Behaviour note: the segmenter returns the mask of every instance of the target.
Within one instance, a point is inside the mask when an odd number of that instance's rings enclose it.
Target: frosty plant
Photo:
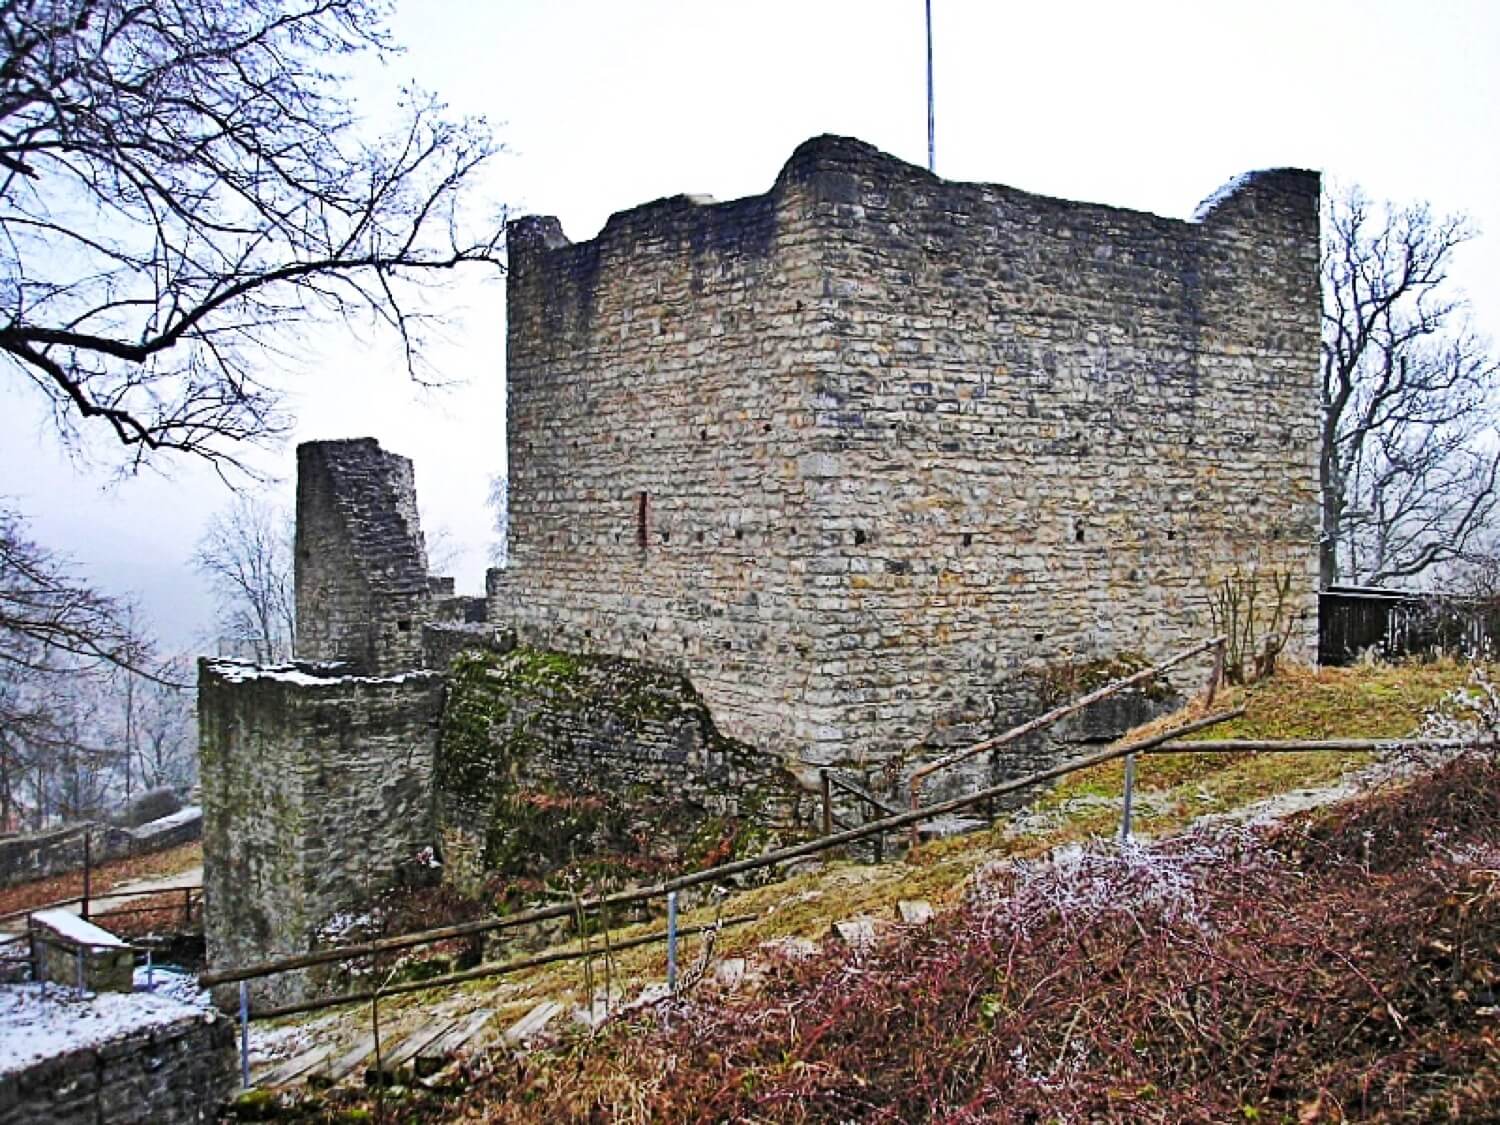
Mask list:
[[[1471,669],[1467,684],[1446,696],[1438,707],[1428,712],[1419,734],[1425,738],[1452,740],[1482,740],[1486,743],[1485,750],[1492,754],[1500,744],[1500,690],[1482,665],[1475,664]]]

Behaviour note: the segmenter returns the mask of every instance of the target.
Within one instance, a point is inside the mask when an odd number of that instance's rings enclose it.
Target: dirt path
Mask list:
[[[144,895],[135,892],[167,891],[201,887],[203,876],[202,864],[174,874],[137,879],[114,885],[107,893],[90,898],[90,915],[97,915],[138,902]],[[73,914],[81,913],[80,903],[64,908]]]

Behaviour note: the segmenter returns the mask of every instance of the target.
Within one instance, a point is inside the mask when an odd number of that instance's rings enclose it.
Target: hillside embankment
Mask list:
[[[490,1051],[443,1091],[385,1091],[381,1108],[406,1120],[579,1121],[1480,1121],[1496,1119],[1500,1073],[1500,758],[1482,751],[1440,761],[1354,755],[1172,756],[1141,763],[1140,840],[1116,842],[1120,766],[1075,774],[1013,821],[988,832],[926,845],[899,862],[873,867],[837,861],[730,897],[724,914],[759,914],[758,920],[720,935],[716,959],[745,958],[750,970],[734,986],[715,987],[713,974],[685,999],[628,1009],[595,1029],[572,1027],[526,1057]],[[1468,707],[1448,699],[1469,670],[1441,664],[1339,671],[1288,669],[1269,682],[1232,693],[1247,714],[1214,737],[1396,737],[1413,732],[1431,711],[1494,723],[1495,702],[1478,691]],[[939,907],[935,921],[915,926],[886,925],[873,947],[783,942],[787,936],[822,939],[833,922],[856,914],[889,918],[896,900],[925,897]],[[521,1005],[578,991],[576,964],[470,987],[473,1005]],[[348,1120],[374,1108],[370,1093],[341,1091],[298,1107],[309,1119]],[[660,973],[659,949],[617,959],[615,981],[626,993]],[[1278,818],[1226,814],[1301,807]]]

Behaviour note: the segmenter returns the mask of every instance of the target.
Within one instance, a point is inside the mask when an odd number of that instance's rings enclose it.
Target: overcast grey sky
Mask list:
[[[1265,0],[1244,4],[1054,1],[1043,4],[934,0],[938,172],[948,178],[1006,183],[1032,191],[1185,217],[1222,182],[1250,168],[1308,166],[1380,197],[1430,200],[1438,210],[1466,212],[1487,234],[1463,251],[1454,278],[1470,294],[1481,331],[1500,337],[1500,4],[1451,1]],[[393,31],[407,53],[352,85],[380,103],[382,92],[409,78],[440,93],[456,112],[486,115],[510,151],[495,167],[488,188],[517,213],[555,214],[575,241],[594,235],[612,212],[683,191],[726,199],[766,190],[797,143],[821,132],[855,135],[913,163],[926,162],[923,0],[550,0],[400,0]],[[406,382],[392,343],[368,345],[342,329],[307,340],[308,368],[287,373],[300,423],[285,449],[258,462],[290,487],[294,441],[370,434],[414,460],[424,520],[447,527],[460,547],[459,588],[480,589],[488,531],[483,501],[489,475],[504,468],[504,291],[499,282],[445,291],[455,321],[433,360],[457,388],[424,394]],[[205,467],[182,461],[108,488],[109,473],[70,465],[56,447],[40,399],[9,375],[0,379],[0,490],[33,517],[38,538],[71,554],[99,586],[138,594],[148,615],[174,645],[207,628],[211,608],[188,559],[205,519],[230,497]]]

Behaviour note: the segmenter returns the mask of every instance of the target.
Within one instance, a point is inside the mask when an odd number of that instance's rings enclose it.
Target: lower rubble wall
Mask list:
[[[204,661],[199,677],[200,765],[204,822],[205,934],[209,967],[220,969],[306,952],[337,942],[327,930],[329,920],[364,910],[372,895],[395,882],[436,839],[432,813],[432,767],[444,693],[442,676],[423,671],[384,678],[320,675],[303,667],[261,668],[220,661]],[[251,1001],[258,1006],[295,1002],[321,990],[317,973],[280,975],[251,982]]]
[[[185,1125],[218,1120],[217,1108],[233,1092],[237,1079],[234,1026],[230,1021],[197,1015],[178,1022],[51,1058],[17,1072],[0,1075],[0,1125]]]

